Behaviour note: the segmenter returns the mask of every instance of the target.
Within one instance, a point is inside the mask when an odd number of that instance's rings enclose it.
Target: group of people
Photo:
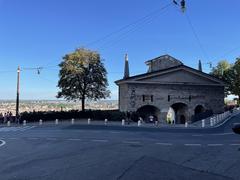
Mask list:
[[[152,123],[158,123],[158,122],[157,118],[152,115],[146,116],[141,117],[140,114],[135,114],[134,116],[134,113],[127,111],[125,117],[126,115],[126,120],[127,124],[130,124],[131,121],[141,121],[141,123],[145,122]]]
[[[11,111],[9,113],[9,111],[5,113],[3,114],[4,113],[0,113],[0,122],[3,123],[7,123],[8,121],[13,122],[15,121],[15,115],[14,117]]]

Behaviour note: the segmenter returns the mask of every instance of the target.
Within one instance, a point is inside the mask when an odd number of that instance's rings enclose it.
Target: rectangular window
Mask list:
[[[153,95],[151,95],[151,102],[153,102]]]
[[[168,95],[168,103],[170,100],[170,95]]]
[[[144,103],[145,101],[145,95],[142,95],[142,99]]]

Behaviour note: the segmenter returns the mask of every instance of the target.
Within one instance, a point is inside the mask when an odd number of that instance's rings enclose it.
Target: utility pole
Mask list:
[[[16,121],[18,117],[19,119],[19,100],[20,86],[20,68],[18,65],[17,74],[17,90],[16,105]]]

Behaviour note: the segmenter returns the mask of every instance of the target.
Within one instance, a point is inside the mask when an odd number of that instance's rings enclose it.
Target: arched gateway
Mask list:
[[[167,115],[167,119],[168,119],[172,122],[170,123],[183,124],[188,120],[189,117],[188,112],[188,106],[184,103],[178,102],[180,103],[175,103],[170,106],[172,107],[170,107]],[[171,117],[171,120],[168,118]]]
[[[205,108],[201,105],[197,105],[195,108],[194,113],[194,115],[197,115],[205,112]]]
[[[146,105],[141,107],[137,110],[138,115],[142,118],[143,118],[144,121],[150,121],[150,117],[152,116],[154,121],[158,120],[159,114],[160,116],[160,111],[157,107],[150,105]]]

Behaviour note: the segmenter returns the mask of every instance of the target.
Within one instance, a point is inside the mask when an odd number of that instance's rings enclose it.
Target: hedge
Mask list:
[[[21,113],[21,121],[26,120],[29,122],[35,122],[40,120],[41,119],[46,121],[58,119],[62,120],[73,119],[71,118],[78,119],[83,119],[90,118],[94,120],[101,120],[108,119],[112,121],[120,121],[125,118],[125,114],[124,113],[119,111],[120,110],[86,110],[85,112],[76,110],[72,110],[70,111],[50,111],[26,112]]]

